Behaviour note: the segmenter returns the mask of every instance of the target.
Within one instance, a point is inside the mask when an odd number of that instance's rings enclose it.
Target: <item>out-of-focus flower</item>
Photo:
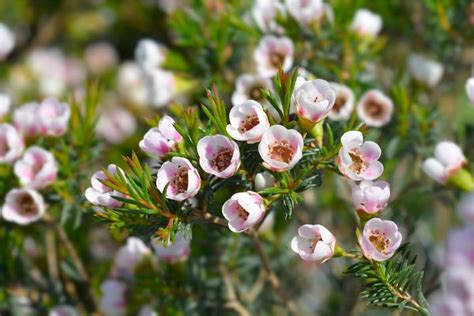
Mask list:
[[[350,117],[353,111],[354,107],[354,95],[352,91],[349,87],[337,83],[331,82],[330,84],[331,88],[335,91],[335,96],[336,96],[335,100],[334,105],[328,115],[329,119],[336,121],[347,121]]]
[[[0,22],[0,61],[6,58],[6,57],[13,49],[15,45],[15,36],[13,32],[4,24]]]
[[[101,114],[96,126],[96,132],[104,138],[109,142],[113,144],[118,144],[122,142],[126,139],[134,134],[137,125],[135,117],[127,110],[120,106],[115,106],[106,110]]]
[[[118,62],[118,56],[116,51],[114,47],[110,44],[106,42],[98,42],[87,47],[85,51],[85,61],[90,71],[94,74],[102,74],[113,68]]]
[[[166,105],[175,97],[176,93],[176,78],[172,72],[166,71],[159,69],[152,69],[145,72],[145,81],[147,88],[147,96],[148,100],[153,106],[158,108],[162,107]]]
[[[465,88],[466,92],[472,106],[473,105],[474,107],[474,77],[470,77],[466,82]]]
[[[151,128],[144,136],[142,140],[140,141],[139,146],[143,151],[160,159],[166,155],[175,148],[176,144],[182,141],[182,137],[177,131],[174,126],[175,121],[169,116],[164,116],[160,121],[158,127]]]
[[[422,167],[423,171],[434,180],[444,185],[449,179],[452,176],[467,163],[467,161],[460,147],[455,143],[448,141],[442,141],[436,145],[434,152],[434,157],[429,158],[424,161]]]
[[[293,64],[294,44],[288,37],[276,37],[271,35],[267,35],[260,40],[259,44],[254,53],[254,58],[259,74],[266,77],[273,77],[278,71],[278,67],[281,66],[284,71],[288,71]]]
[[[461,229],[452,230],[449,234],[447,238],[446,245],[446,252],[444,256],[444,266],[448,267],[453,266],[463,266],[474,267],[474,243],[468,242],[469,241],[474,240],[474,226],[470,225],[465,227]]]
[[[254,184],[255,190],[260,191],[274,186],[275,182],[275,179],[269,172],[265,171],[259,173],[255,175],[254,182]]]
[[[440,292],[430,295],[429,303],[431,315],[436,316],[468,316],[469,314],[465,310],[463,305],[461,301],[456,297],[452,295],[444,295]]]
[[[68,305],[58,305],[49,311],[48,316],[79,316],[79,313],[75,307]]]
[[[233,194],[232,197],[223,204],[222,209],[223,216],[227,219],[229,228],[232,232],[239,233],[245,231],[259,223],[263,219],[265,212],[264,200],[259,194],[251,191],[241,192]]]
[[[41,219],[45,211],[45,205],[43,197],[36,191],[29,189],[12,189],[7,194],[5,198],[5,202],[2,208],[1,213],[4,220],[16,223],[20,225],[27,225],[40,219]]]
[[[286,0],[285,3],[288,10],[291,16],[299,23],[303,25],[308,25],[314,23],[318,21],[323,17],[325,10],[324,4],[322,0]]]
[[[160,8],[162,10],[166,13],[169,14],[173,13],[175,10],[180,9],[183,5],[183,0],[157,0],[156,2],[157,4]]]
[[[474,225],[474,193],[466,193],[462,198],[458,204],[457,209],[457,210],[462,219],[463,218],[465,222],[471,225]]]
[[[21,131],[24,135],[28,137],[32,137],[36,136],[39,132],[39,125],[36,114],[39,108],[39,104],[35,102],[30,102],[32,103],[27,103],[15,109],[13,113],[13,122],[17,129]]]
[[[232,102],[233,106],[237,106],[244,102],[248,100],[254,100],[264,105],[265,109],[269,106],[261,90],[269,90],[273,87],[270,79],[259,75],[245,74],[241,74],[236,80],[236,88],[232,96]]]
[[[45,135],[51,136],[58,137],[62,135],[66,132],[68,125],[71,113],[69,105],[65,103],[62,103],[55,99],[50,98],[43,101],[37,109],[36,113],[36,117],[38,124],[40,134]]]
[[[301,121],[306,122],[302,124],[306,126],[312,126],[325,118],[334,106],[336,97],[335,93],[327,81],[319,79],[304,82],[294,93],[295,98],[296,112]]]
[[[128,101],[138,105],[146,105],[148,98],[148,91],[143,72],[139,66],[135,63],[131,62],[126,62],[121,65],[118,72],[117,83],[117,89],[123,98]]]
[[[205,172],[212,174],[219,178],[228,178],[236,174],[240,166],[240,153],[237,143],[222,135],[216,135],[214,136],[206,136],[199,140],[197,147],[198,154],[200,159],[199,160],[200,165]]]
[[[166,247],[163,242],[157,239],[152,239],[152,246],[158,258],[168,263],[173,263],[185,261],[189,257],[191,249],[190,248],[190,242],[182,233],[177,233],[174,242],[169,241]]]
[[[367,9],[358,9],[356,12],[351,25],[351,29],[358,34],[363,37],[367,37],[372,38],[377,36],[380,31],[382,27],[382,19],[380,15],[378,15]]]
[[[274,0],[257,0],[255,4],[252,9],[252,15],[257,25],[261,31],[271,33],[269,32],[273,32],[278,34],[282,34],[284,32],[284,28],[277,23],[278,16],[285,16],[285,9],[282,3]]]
[[[368,260],[385,261],[391,258],[400,245],[402,240],[402,235],[398,230],[398,226],[393,221],[387,220],[382,220],[378,218],[373,218],[366,223],[362,234],[359,238],[359,244],[364,255]]]
[[[101,182],[100,180],[106,180],[107,178],[106,174],[102,171],[98,171],[92,176],[91,181],[92,186],[88,188],[85,192],[85,196],[89,202],[95,205],[102,206],[110,208],[115,208],[120,207],[123,203],[119,201],[112,197],[115,196],[121,197],[125,196],[121,193],[111,189]],[[123,170],[113,164],[107,166],[107,171],[112,175],[117,175],[117,172],[121,172],[123,175]]]
[[[127,287],[125,283],[117,280],[112,279],[108,279],[101,284],[101,288],[102,296],[99,303],[100,309],[102,313],[106,316],[121,316],[126,314],[127,304]]]
[[[199,172],[188,159],[180,157],[174,157],[169,161],[165,162],[158,171],[156,184],[161,193],[166,189],[166,197],[173,200],[180,201],[186,200],[196,195],[199,191],[201,183]]]
[[[0,126],[0,164],[7,163],[11,163],[21,156],[24,149],[24,142],[22,136],[18,132],[16,128],[11,125],[3,122]]]
[[[2,120],[4,116],[5,116],[9,113],[11,105],[11,99],[8,95],[0,93],[0,121]]]
[[[357,113],[359,117],[367,126],[374,127],[381,127],[387,124],[391,120],[394,106],[392,100],[379,90],[373,89],[368,91],[362,96],[357,105]]]
[[[458,266],[454,266],[446,267],[443,277],[444,284],[444,288],[446,292],[460,300],[465,308],[466,315],[473,315],[474,311],[474,284],[472,284],[472,277],[474,273],[473,267],[468,265],[462,265]]]
[[[57,163],[53,155],[49,151],[37,146],[32,146],[26,150],[22,158],[17,161],[14,166],[14,172],[22,185],[28,188],[38,190],[46,187],[52,184],[56,179],[58,171]]]
[[[150,249],[139,238],[133,237],[129,237],[125,246],[121,247],[116,256],[114,262],[116,268],[119,269],[120,273],[124,272],[132,275],[134,271],[138,264],[147,256],[151,253]]]
[[[381,149],[377,143],[370,141],[363,142],[363,134],[358,131],[348,131],[341,138],[342,147],[341,148],[338,155],[337,162],[340,172],[347,177],[355,181],[366,180],[373,180],[377,178],[382,174],[384,169],[382,164],[378,160],[381,155]]]
[[[264,133],[270,126],[267,116],[262,107],[258,102],[252,100],[248,100],[232,108],[229,114],[229,119],[230,123],[226,129],[230,136],[236,140],[245,141],[249,144],[259,142]]]
[[[413,54],[409,56],[408,63],[409,71],[412,77],[418,81],[430,87],[436,86],[439,82],[443,74],[444,69],[443,65],[439,63],[434,60],[424,57],[418,54]]]
[[[137,316],[158,316],[158,314],[151,306],[147,305],[141,307]]]
[[[265,132],[258,147],[259,153],[263,160],[264,167],[278,172],[291,170],[302,157],[303,143],[303,138],[298,131],[291,129],[287,129],[280,125],[273,125]]]
[[[155,68],[159,68],[164,63],[165,59],[165,49],[162,45],[151,39],[141,39],[138,43],[135,50],[135,58],[138,64],[145,70],[151,70]]]
[[[387,205],[388,201],[390,197],[390,188],[389,184],[385,181],[377,181],[373,182],[371,181],[365,180],[358,183],[353,183],[352,188],[352,196],[353,204],[357,211],[366,213],[370,214],[374,214],[384,209]]]
[[[331,258],[334,254],[336,243],[336,239],[332,233],[328,229],[319,224],[315,225],[306,224],[299,227],[298,231],[298,235],[293,238],[291,242],[291,249],[301,257],[304,261],[313,261],[322,264]]]

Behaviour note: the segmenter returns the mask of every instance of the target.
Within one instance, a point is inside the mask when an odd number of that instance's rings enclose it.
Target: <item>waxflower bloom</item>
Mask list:
[[[287,129],[280,125],[273,125],[264,134],[258,147],[259,153],[263,160],[264,167],[278,172],[291,170],[302,157],[303,144],[303,138],[298,131],[291,129]]]
[[[144,72],[145,83],[147,90],[147,98],[150,103],[155,107],[159,108],[165,106],[172,100],[176,93],[177,86],[177,82],[174,73],[160,69],[150,69]]]
[[[231,99],[233,106],[237,106],[244,102],[248,100],[254,100],[264,105],[264,107],[268,107],[267,102],[263,95],[262,90],[268,90],[272,88],[272,84],[270,79],[259,75],[245,74],[241,74],[236,80],[236,87]]]
[[[385,261],[391,258],[400,245],[402,240],[402,236],[398,229],[397,225],[393,221],[387,220],[382,220],[378,218],[373,218],[365,224],[362,235],[359,238],[359,244],[365,257],[370,260],[381,261]]]
[[[14,168],[14,172],[23,186],[33,189],[42,189],[52,184],[56,179],[58,171],[57,163],[53,155],[49,151],[37,146],[32,146],[26,150],[22,158],[15,163]]]
[[[251,191],[241,192],[233,194],[232,197],[223,204],[222,209],[223,216],[228,220],[228,227],[232,232],[239,233],[249,229],[259,223],[263,219],[265,212],[264,200],[259,194]]]
[[[160,67],[164,63],[165,59],[165,51],[162,45],[159,44],[155,41],[151,39],[143,39],[139,41],[135,50],[135,58],[138,64],[146,70]]]
[[[260,191],[274,186],[275,183],[275,179],[269,172],[265,171],[259,173],[255,175],[254,180],[254,184],[255,190]]]
[[[125,283],[117,280],[112,279],[108,279],[102,283],[100,287],[102,294],[99,304],[101,312],[106,316],[121,316],[126,314],[127,304],[127,287]]]
[[[89,202],[95,205],[102,206],[110,208],[115,208],[120,207],[123,203],[115,199],[114,196],[124,197],[125,196],[121,193],[111,189],[101,182],[100,180],[106,180],[107,178],[106,174],[102,171],[98,171],[92,176],[91,181],[92,186],[88,188],[85,192],[85,196]],[[115,175],[119,172],[123,173],[122,169],[111,163],[107,168],[107,170],[111,175]]]
[[[294,93],[296,109],[296,112],[300,119],[307,122],[312,125],[324,119],[332,109],[335,103],[336,97],[335,93],[327,81],[319,79],[304,82]]]
[[[474,107],[474,77],[471,77],[466,81],[466,85],[465,86],[466,92],[472,106],[473,105]]]
[[[178,201],[183,201],[193,197],[197,194],[200,188],[201,180],[198,170],[194,167],[188,159],[180,157],[174,157],[169,161],[165,162],[158,171],[156,184],[161,193],[166,189],[166,198]]]
[[[65,103],[60,103],[58,100],[50,98],[43,101],[37,109],[36,113],[38,122],[39,130],[40,134],[45,135],[57,137],[63,135],[67,129],[67,128],[71,113],[70,110],[69,105]]]
[[[285,9],[283,5],[277,1],[271,0],[257,0],[255,4],[252,9],[252,15],[257,25],[261,31],[266,32],[274,32],[281,35],[284,31],[283,27],[277,24],[276,20],[278,16],[285,16]]]
[[[372,89],[368,91],[362,96],[357,105],[357,113],[359,117],[367,126],[374,127],[381,127],[387,124],[391,120],[394,106],[392,100],[379,90]]]
[[[342,147],[341,148],[338,155],[337,162],[340,172],[347,177],[355,181],[366,180],[373,180],[377,178],[382,174],[384,169],[382,164],[378,160],[381,155],[381,149],[377,143],[370,141],[363,142],[363,134],[358,131],[348,131],[341,138]]]
[[[16,128],[28,137],[32,137],[36,136],[39,132],[39,126],[37,117],[37,113],[39,106],[39,104],[35,102],[31,102],[23,105],[15,109],[13,113],[13,121]]]
[[[360,9],[356,11],[356,12],[351,25],[351,29],[362,37],[367,37],[369,38],[376,37],[380,31],[382,27],[382,18],[378,15],[369,10],[365,9]]]
[[[204,171],[219,178],[228,178],[236,174],[240,166],[240,153],[237,143],[222,135],[216,135],[214,136],[206,136],[199,140],[197,147],[198,154],[200,159],[199,160],[200,165]]]
[[[41,219],[45,212],[45,205],[43,197],[36,191],[29,189],[12,189],[7,194],[5,198],[5,202],[1,210],[1,214],[4,220],[21,225],[27,225],[40,219]]]
[[[10,110],[11,104],[11,99],[8,95],[0,93],[0,119],[1,121],[3,117],[7,115]]]
[[[0,44],[1,42],[0,49],[0,61],[6,58],[6,57],[13,49],[15,45],[15,36],[13,32],[4,24],[0,22]]]
[[[331,88],[335,91],[335,100],[334,105],[331,110],[328,114],[329,119],[333,121],[346,121],[350,118],[354,108],[354,99],[355,101],[354,95],[352,91],[349,87],[337,83],[331,82],[330,84]]]
[[[260,40],[259,44],[254,53],[254,58],[258,71],[262,76],[271,77],[277,74],[280,64],[284,71],[288,71],[293,64],[294,44],[288,37],[276,37],[271,35],[267,35]]]
[[[15,127],[9,124],[4,123],[0,125],[0,164],[7,163],[11,163],[21,156],[24,149],[24,143],[23,139]]]
[[[314,23],[318,21],[323,17],[325,10],[324,4],[322,0],[286,0],[285,3],[288,10],[291,16],[299,23],[304,25],[308,25]]]
[[[448,141],[442,141],[436,145],[434,152],[434,157],[426,159],[423,163],[422,168],[425,173],[439,183],[444,184],[448,181],[451,176],[453,175],[467,163],[467,161],[460,147],[455,143]]]
[[[270,126],[267,116],[262,107],[258,102],[252,100],[248,100],[232,108],[229,114],[229,119],[230,123],[226,129],[230,136],[236,140],[245,141],[248,143],[254,143],[259,142],[264,133]]]
[[[169,241],[166,247],[163,242],[156,238],[152,239],[152,246],[159,260],[162,260],[168,263],[175,263],[185,261],[189,257],[190,253],[190,240],[186,238],[182,233],[176,233],[174,242]]]
[[[138,105],[143,106],[147,104],[148,91],[142,69],[135,63],[131,62],[126,62],[119,67],[117,78],[117,90],[124,99],[128,101]]]
[[[374,214],[384,209],[387,205],[390,195],[390,187],[388,183],[384,181],[377,181],[373,182],[371,181],[365,180],[358,183],[354,183],[352,186],[352,196],[353,204],[357,211],[370,214]]]
[[[109,109],[105,110],[101,115],[97,123],[96,128],[96,132],[109,142],[113,144],[118,144],[134,134],[137,124],[135,118],[132,114],[122,107],[118,106],[114,106]]]
[[[436,61],[417,54],[413,54],[409,56],[408,62],[409,72],[413,78],[429,87],[433,87],[437,85],[441,78],[443,74],[444,68],[442,64],[437,62]]]
[[[116,256],[114,262],[115,266],[120,272],[124,272],[132,274],[139,263],[147,256],[151,253],[150,249],[139,238],[133,237],[129,237],[125,246],[121,247]]]
[[[336,243],[336,239],[332,233],[328,229],[319,224],[315,225],[306,224],[299,227],[298,231],[298,235],[293,238],[291,242],[291,249],[301,257],[305,261],[312,261],[321,264],[330,259],[334,254]]]
[[[177,131],[174,126],[175,121],[169,116],[164,116],[160,121],[157,127],[152,128],[144,135],[143,139],[139,142],[139,147],[145,152],[160,159],[166,155],[170,152],[175,148],[176,144],[182,141],[182,137]]]
[[[468,193],[463,196],[458,204],[457,208],[458,214],[459,214],[461,218],[463,218],[465,222],[474,225],[474,193],[470,192],[472,193]]]

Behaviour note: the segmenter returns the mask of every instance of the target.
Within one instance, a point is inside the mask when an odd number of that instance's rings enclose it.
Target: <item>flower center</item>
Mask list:
[[[344,106],[347,100],[347,98],[343,95],[341,95],[336,98],[332,111],[339,113],[339,112]]]
[[[7,154],[9,150],[9,146],[6,140],[7,139],[0,138],[0,156],[3,156]]]
[[[349,156],[351,157],[352,161],[352,163],[349,168],[354,172],[357,174],[361,173],[362,172],[367,168],[367,164],[365,163],[363,158],[361,154],[357,151],[355,150],[353,150],[349,152]]]
[[[253,116],[249,116],[244,120],[242,120],[238,130],[239,130],[240,133],[244,133],[248,131],[259,124],[260,123],[258,118],[257,115],[251,115]]]
[[[373,100],[366,102],[364,108],[365,108],[365,112],[370,116],[374,118],[380,118],[384,113],[384,109],[382,105],[380,103]]]
[[[270,63],[273,67],[278,68],[281,64],[282,66],[285,59],[285,57],[283,54],[279,53],[272,53],[270,57]]]
[[[221,148],[213,160],[211,161],[211,165],[213,169],[218,170],[216,171],[221,172],[227,168],[231,163],[233,155],[233,150],[229,148]]]
[[[179,167],[178,172],[176,176],[172,181],[171,185],[176,189],[176,193],[179,194],[184,193],[187,191],[188,187],[188,170],[184,167]]]
[[[385,235],[385,233],[381,233],[377,230],[376,230],[372,232],[371,236],[369,236],[369,240],[374,247],[375,247],[377,251],[381,253],[385,253],[387,248],[389,244],[389,240]]]
[[[244,208],[239,205],[238,208],[238,215],[242,220],[246,221],[249,215],[249,214]]]
[[[315,249],[318,242],[323,240],[322,239],[320,236],[316,236],[315,238],[311,239],[310,240],[310,244],[309,249],[314,252]]]
[[[259,86],[253,86],[250,90],[249,88],[249,93],[250,99],[258,101],[260,101],[263,99],[263,95],[261,91],[262,88],[263,90],[263,87]]]
[[[38,213],[38,208],[34,200],[31,196],[31,195],[27,193],[22,193],[17,199],[17,203],[19,207],[18,213],[21,215],[26,216],[32,216]]]
[[[294,151],[292,147],[287,140],[282,140],[278,142],[276,142],[268,147],[269,153],[270,158],[274,160],[286,163],[290,163],[294,156]]]

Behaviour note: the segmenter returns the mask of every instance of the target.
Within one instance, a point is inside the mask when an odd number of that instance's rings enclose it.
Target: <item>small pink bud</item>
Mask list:
[[[364,37],[372,38],[377,36],[380,31],[382,27],[382,20],[381,16],[376,14],[369,10],[365,9],[358,9],[354,17],[351,25],[351,29],[359,35],[359,36]]]
[[[472,106],[473,105],[474,107],[474,77],[471,77],[466,81],[466,85],[465,86],[466,92]]]
[[[23,139],[16,129],[11,124],[2,123],[4,124],[0,124],[0,164],[7,163],[9,164],[14,162],[18,158],[20,157],[24,149],[24,143]]]
[[[127,309],[127,287],[125,283],[117,280],[112,279],[108,279],[101,284],[100,289],[101,287],[102,296],[99,303],[100,311],[106,316],[125,316]]]
[[[58,100],[50,98],[43,101],[38,108],[36,113],[38,122],[39,130],[40,134],[45,135],[56,137],[62,136],[66,132],[71,114],[70,109],[68,104],[64,103],[60,103]]]
[[[327,81],[319,79],[304,82],[300,87],[295,90],[294,94],[295,98],[296,112],[299,118],[309,122],[313,125],[324,119],[334,106],[336,97],[335,93]]]
[[[248,100],[232,108],[229,114],[229,119],[230,123],[227,127],[227,131],[232,138],[239,141],[245,141],[248,143],[254,143],[259,142],[264,133],[270,126],[267,116],[262,107],[258,102],[252,100]]]
[[[384,181],[379,181],[373,182],[368,180],[364,180],[359,183],[354,183],[352,186],[352,197],[354,206],[358,212],[363,212],[369,214],[374,214],[378,212],[383,210],[387,205],[390,195],[390,187],[388,183]]]
[[[166,247],[163,242],[157,239],[152,239],[152,246],[159,260],[162,260],[168,263],[175,263],[185,261],[189,257],[191,249],[190,248],[190,240],[184,237],[184,235],[180,233],[176,233],[175,240],[172,244],[170,241]]]
[[[254,180],[254,186],[256,191],[261,191],[265,189],[273,187],[275,184],[275,180],[273,176],[273,175],[266,171],[264,171],[255,175]]]
[[[125,196],[121,193],[111,189],[101,182],[100,180],[106,180],[107,178],[106,174],[102,171],[98,171],[92,176],[91,181],[92,186],[88,188],[85,192],[85,196],[89,202],[95,205],[102,206],[110,208],[116,208],[121,207],[123,203],[119,201],[112,197],[115,196],[121,197]],[[107,171],[112,175],[117,175],[117,172],[121,172],[123,175],[123,170],[113,164],[111,164],[107,167]]]
[[[214,136],[206,136],[199,140],[197,147],[198,154],[200,159],[199,162],[202,169],[206,172],[220,178],[229,178],[236,174],[240,166],[240,153],[237,143],[222,135],[216,135]]]
[[[39,104],[35,102],[30,102],[32,103],[27,103],[15,109],[13,113],[13,120],[14,124],[18,130],[22,132],[26,137],[35,137],[39,132],[39,124],[38,120],[37,113],[39,106]]]
[[[460,147],[455,143],[448,141],[442,141],[436,145],[434,152],[434,157],[426,159],[423,163],[422,168],[425,173],[440,184],[445,184],[451,176],[452,176],[467,163],[467,161]]]
[[[45,204],[42,196],[36,191],[28,189],[12,189],[7,194],[5,198],[5,202],[2,208],[1,213],[4,220],[16,223],[20,225],[27,225],[40,219],[41,219],[45,212]]]
[[[14,171],[20,182],[25,187],[38,190],[46,187],[53,183],[56,179],[58,171],[57,163],[53,155],[43,148],[36,146],[32,146],[26,150],[22,158],[15,163],[14,167]]]
[[[368,91],[362,96],[357,105],[357,113],[359,117],[367,126],[374,127],[381,127],[385,125],[390,122],[393,114],[393,110],[394,106],[392,100],[385,95],[381,91],[373,89]]]
[[[328,229],[319,224],[315,225],[306,224],[299,227],[298,231],[298,235],[293,238],[291,242],[291,249],[301,257],[304,261],[313,261],[321,264],[327,261],[334,255],[336,243],[336,239],[332,233]]]
[[[199,192],[201,181],[198,170],[194,167],[188,159],[179,157],[174,157],[169,161],[165,162],[158,171],[156,184],[161,193],[166,187],[166,197],[173,200],[180,201],[186,200],[194,196]]]
[[[260,40],[259,44],[254,53],[254,59],[257,65],[257,69],[260,74],[265,77],[271,77],[277,74],[280,64],[284,71],[288,71],[293,64],[294,44],[288,37],[277,37],[270,35],[266,35]]]
[[[222,212],[224,216],[228,221],[228,227],[232,232],[239,233],[249,229],[259,223],[263,219],[265,212],[264,200],[259,194],[251,191],[236,193],[222,205]]]
[[[119,271],[117,272],[122,273],[133,274],[134,270],[139,263],[147,256],[151,253],[150,249],[139,238],[133,237],[129,237],[125,246],[121,247],[116,255],[114,262],[115,266]]]
[[[182,137],[177,131],[174,127],[174,120],[168,116],[164,116],[160,121],[158,127],[151,128],[145,135],[139,144],[140,148],[145,152],[160,159],[161,159],[173,150],[175,149],[176,144],[182,141]]]
[[[397,225],[393,221],[387,220],[382,220],[378,218],[373,218],[366,223],[362,234],[359,238],[359,244],[365,257],[370,260],[381,261],[385,261],[391,258],[400,245],[402,240],[402,236],[398,229]]]
[[[352,90],[347,86],[336,83],[331,82],[330,85],[335,92],[336,96],[334,105],[328,115],[329,119],[333,121],[347,121],[351,117],[354,107],[354,96]]]

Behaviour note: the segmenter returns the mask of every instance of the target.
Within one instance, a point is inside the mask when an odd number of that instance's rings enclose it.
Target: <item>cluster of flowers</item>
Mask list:
[[[58,172],[57,163],[52,153],[45,149],[35,145],[25,148],[25,141],[38,137],[60,137],[66,132],[70,115],[70,110],[69,106],[54,99],[46,99],[40,103],[31,102],[21,106],[14,110],[12,115],[14,125],[7,123],[0,123],[0,164],[13,165],[13,171],[22,187],[12,189],[6,194],[1,213],[4,220],[13,222],[22,225],[26,225],[40,219],[44,214],[46,207],[43,197],[38,191],[46,188],[55,182]],[[3,95],[0,98],[0,122],[8,114],[11,102],[7,96]]]

